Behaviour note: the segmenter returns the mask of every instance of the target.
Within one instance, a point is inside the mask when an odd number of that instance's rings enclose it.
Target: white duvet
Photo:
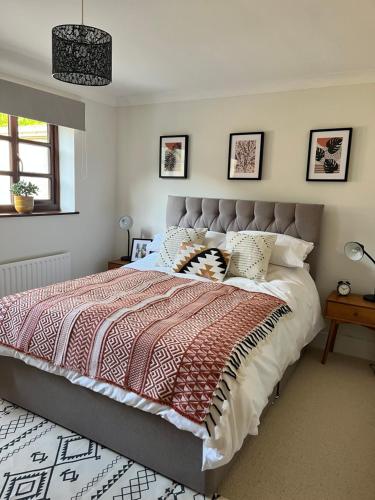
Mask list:
[[[297,360],[303,347],[310,342],[323,327],[319,297],[314,283],[307,270],[270,265],[265,282],[257,282],[243,278],[229,278],[225,283],[249,290],[272,294],[286,301],[292,309],[293,313],[281,319],[266,341],[253,351],[251,356],[238,372],[238,376],[231,388],[231,398],[224,403],[223,415],[209,437],[204,425],[194,423],[167,407],[149,401],[135,394],[106,383],[96,381],[23,354],[0,345],[0,355],[10,356],[21,359],[28,364],[49,372],[66,377],[70,382],[86,387],[122,403],[159,415],[180,429],[191,432],[203,440],[202,470],[213,469],[226,464],[241,447],[247,434],[257,435],[261,414],[275,385],[281,378],[286,368]],[[156,254],[151,255],[127,266],[139,269],[153,269],[166,272],[169,270],[155,266]],[[179,275],[191,278],[193,276]]]

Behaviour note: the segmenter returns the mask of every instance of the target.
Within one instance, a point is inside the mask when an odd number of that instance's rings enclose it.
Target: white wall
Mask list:
[[[76,198],[75,205],[80,215],[43,216],[16,218],[0,218],[0,263],[65,251],[72,252],[72,270],[75,277],[106,270],[107,259],[114,257],[115,217],[115,194],[117,159],[117,142],[116,109],[109,106],[88,101],[86,105],[86,134],[77,133],[76,138],[75,179]],[[87,169],[84,155],[87,154]]]
[[[260,200],[321,203],[325,205],[317,283],[322,299],[335,287],[338,280],[345,278],[352,282],[354,291],[369,293],[375,284],[375,267],[367,261],[352,263],[343,256],[343,244],[350,239],[363,242],[370,253],[375,254],[375,84],[367,84],[258,95],[130,107],[119,109],[119,154],[118,215],[129,213],[135,218],[134,236],[148,236],[164,228],[167,194]],[[308,142],[310,128],[354,127],[353,134],[349,178],[347,183],[305,182]],[[229,132],[265,130],[265,144],[262,181],[230,181],[226,180]],[[190,134],[189,171],[187,180],[158,179],[159,135]],[[367,357],[375,357],[375,338],[371,330],[344,328],[347,337],[338,338],[338,350]],[[125,241],[124,235],[117,229],[117,255],[122,254]]]

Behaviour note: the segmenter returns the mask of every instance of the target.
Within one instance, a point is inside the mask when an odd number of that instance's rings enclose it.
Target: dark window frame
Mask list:
[[[48,134],[48,142],[42,142],[31,140],[18,138],[18,117],[14,116],[8,115],[8,131],[9,135],[0,135],[0,139],[9,141],[10,145],[10,170],[0,170],[1,177],[6,176],[11,177],[14,183],[19,181],[21,176],[50,179],[51,197],[49,200],[34,200],[34,212],[60,211],[60,193],[59,160],[58,127],[55,125],[47,124]],[[40,147],[41,146],[49,149],[50,173],[44,174],[29,172],[22,172],[19,157],[19,143],[28,144]],[[0,205],[0,213],[14,213],[15,210],[13,205]]]

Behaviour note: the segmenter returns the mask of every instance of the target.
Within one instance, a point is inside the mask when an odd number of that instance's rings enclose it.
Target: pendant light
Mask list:
[[[52,71],[53,77],[64,82],[78,85],[91,86],[102,86],[110,84],[112,80],[112,38],[110,34],[98,28],[84,25],[84,7],[83,0],[81,0],[82,18],[82,24],[67,24],[55,26],[52,30]]]

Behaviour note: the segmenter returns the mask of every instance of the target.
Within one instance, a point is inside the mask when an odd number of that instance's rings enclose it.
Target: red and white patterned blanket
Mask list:
[[[228,380],[236,377],[236,373],[242,362],[254,347],[271,332],[278,319],[291,310],[281,299],[265,294],[249,292],[235,287],[211,282],[192,280],[154,271],[141,271],[129,269],[118,269],[99,274],[17,294],[0,299],[0,343],[32,356],[92,378],[114,384],[155,402],[171,407],[182,415],[197,423],[205,422],[208,416],[221,415],[220,404],[229,394]]]

